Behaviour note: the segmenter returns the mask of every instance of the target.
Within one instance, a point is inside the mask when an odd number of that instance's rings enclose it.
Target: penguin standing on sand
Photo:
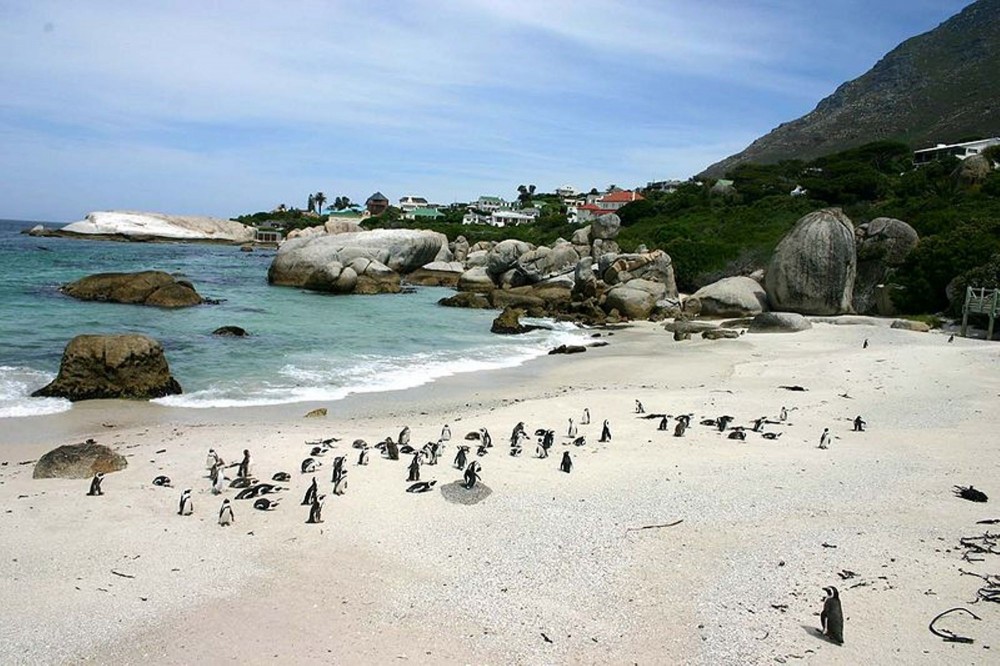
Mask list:
[[[484,448],[492,448],[492,439],[490,434],[485,427],[480,429],[480,436],[481,446]]]
[[[642,402],[636,398],[635,403],[635,413],[640,414],[644,414],[645,412]]]
[[[360,466],[367,466],[369,459],[369,454],[370,450],[367,444],[360,449],[357,464]]]
[[[510,445],[513,447],[518,442],[520,434],[524,432],[525,428],[524,422],[522,421],[517,424],[512,431],[510,439]]]
[[[217,495],[223,492],[225,480],[222,463],[213,468],[212,475],[212,493]]]
[[[314,502],[318,494],[318,484],[315,476],[314,475],[311,485],[307,489],[307,490],[300,505],[309,505]]]
[[[416,482],[420,481],[420,454],[416,452],[408,468],[409,476],[408,474],[407,482]]]
[[[951,334],[948,339],[947,342],[949,343],[953,343],[955,338],[954,334]]]
[[[754,421],[752,430],[759,433],[763,431],[763,426],[766,421],[766,417],[762,416]]]
[[[686,430],[688,426],[689,421],[685,419],[678,418],[677,423],[675,427],[673,435],[676,437],[683,437]]]
[[[868,338],[865,338],[863,344],[863,349],[867,349],[869,346],[869,342]]]
[[[220,526],[227,526],[231,525],[235,522],[233,510],[229,499],[225,499],[222,504],[220,509],[218,522]]]
[[[569,418],[569,425],[567,433],[567,438],[575,438],[578,432],[578,428],[574,422],[573,418]]]
[[[409,444],[410,440],[410,430],[409,426],[404,426],[399,435],[398,442],[398,446],[404,446]]]
[[[251,458],[249,450],[245,449],[243,458],[239,464],[237,472],[237,476],[241,478],[245,478],[250,476],[250,472]]]
[[[590,412],[589,408],[584,408],[582,417],[580,421],[580,425],[589,425],[591,419]]]
[[[93,476],[87,495],[90,496],[99,496],[104,494],[101,487],[105,473],[98,472]]]
[[[217,465],[221,465],[224,464],[221,458],[215,450],[214,448],[210,448],[207,455],[206,462],[206,469],[210,470]]]
[[[780,420],[784,422],[785,421],[787,420],[788,412],[785,406],[782,406],[780,412]]]
[[[866,423],[859,414],[853,421],[853,428],[854,432],[864,432]]]
[[[182,492],[179,502],[179,506],[178,515],[185,516],[193,515],[193,503],[190,489],[187,489]]]
[[[825,600],[823,609],[821,613],[821,623],[823,632],[831,641],[842,645],[844,641],[843,634],[843,616],[842,607],[837,588],[833,586],[823,588],[827,595]]]
[[[458,447],[458,451],[454,460],[454,464],[455,468],[460,469],[464,469],[466,464],[467,459],[467,455],[469,451],[469,447],[464,445]]]
[[[447,423],[442,429],[441,434],[439,440],[445,442],[451,440],[451,431]]]
[[[660,431],[664,431],[668,430],[669,425],[669,417],[665,414],[661,419],[657,429]]]
[[[314,496],[310,506],[309,517],[308,515],[307,524],[315,524],[322,523],[322,510],[324,503],[325,495],[320,496]]]
[[[346,456],[339,456],[334,459],[333,473],[332,477],[333,485],[333,493],[336,495],[342,495],[346,492],[347,484],[346,477],[348,472],[345,468]]]
[[[830,438],[829,428],[825,428],[821,436],[819,446],[820,449],[827,449],[829,444]]]
[[[568,473],[572,472],[573,463],[569,451],[564,451],[563,454],[559,469],[563,472]]]
[[[611,441],[611,433],[609,424],[609,420],[604,420],[602,427],[601,435],[599,441],[603,443]]]
[[[468,466],[464,474],[464,487],[467,489],[472,489],[476,483],[481,478],[479,474],[481,467],[477,461],[473,461]]]

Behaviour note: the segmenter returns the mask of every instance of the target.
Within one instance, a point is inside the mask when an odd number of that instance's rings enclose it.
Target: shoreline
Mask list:
[[[10,570],[0,590],[20,612],[0,647],[23,662],[77,660],[182,664],[212,655],[262,661],[276,656],[302,663],[411,661],[417,663],[782,663],[805,657],[820,663],[904,663],[986,659],[985,645],[1000,645],[1000,612],[985,606],[975,611],[988,621],[955,629],[976,638],[975,646],[946,645],[926,632],[927,621],[943,609],[967,603],[977,585],[956,569],[989,570],[996,563],[968,564],[953,547],[991,510],[951,496],[951,485],[971,483],[993,494],[1000,442],[981,435],[1000,426],[993,404],[1000,393],[1000,350],[978,342],[890,329],[819,324],[799,334],[746,335],[736,340],[675,342],[655,323],[616,331],[610,345],[575,356],[545,356],[515,368],[447,377],[414,390],[353,396],[330,404],[327,419],[303,419],[312,402],[254,410],[128,409],[115,429],[99,425],[117,413],[106,404],[80,410],[75,425],[127,454],[130,467],[107,477],[103,498],[83,498],[86,481],[31,480],[29,466],[0,466],[0,489],[10,497],[12,513],[0,515],[0,558]],[[416,446],[436,436],[445,422],[454,433],[443,461],[423,473],[445,485],[462,477],[449,463],[465,433],[486,425],[497,446],[482,461],[489,497],[473,506],[451,504],[441,493],[405,494],[406,461],[391,463],[373,453],[370,467],[356,467],[349,443],[359,436],[372,444],[410,424]],[[207,492],[203,455],[213,445],[231,459],[248,445],[264,479],[276,468],[294,472],[280,509],[262,514],[237,500],[237,526],[229,531],[214,524],[218,499]],[[307,478],[296,472],[308,439],[341,436],[336,455],[347,454],[351,484],[346,496],[327,498],[323,526],[304,525],[304,508],[298,505]],[[753,434],[740,444],[697,424],[680,440],[633,413],[636,398],[651,412],[735,415],[740,424],[788,405],[791,416],[774,442]],[[507,456],[507,435],[517,421],[557,430],[556,449],[549,460]],[[846,646],[832,646],[814,633],[824,585],[840,586],[848,620]],[[195,489],[195,517],[176,517],[176,490],[154,488],[149,479],[162,472]],[[567,446],[566,423],[586,406],[594,413],[584,448]],[[56,415],[38,417],[20,450],[38,450]],[[603,419],[610,419],[615,436],[609,445],[595,442]],[[860,411],[869,423],[869,433],[850,433],[850,420]],[[829,452],[815,448],[823,426],[835,432]],[[573,474],[556,471],[563,449],[573,454]],[[796,383],[810,390],[792,393],[778,387]],[[62,631],[56,652],[45,636]],[[327,488],[329,461],[316,476]],[[136,577],[126,580],[107,573],[113,569]],[[15,441],[7,428],[0,443]]]

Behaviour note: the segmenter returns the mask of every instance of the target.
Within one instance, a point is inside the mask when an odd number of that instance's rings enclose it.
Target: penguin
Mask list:
[[[525,427],[524,422],[519,422],[512,431],[510,438],[510,442],[511,446],[514,446],[518,439],[519,433],[523,432]]]
[[[171,487],[171,479],[165,475],[161,475],[154,478],[152,482],[153,486],[166,487]]]
[[[465,468],[467,460],[467,456],[469,451],[470,450],[468,446],[459,446],[456,456],[453,463],[454,467],[461,470]]]
[[[486,428],[480,428],[480,440],[483,447],[488,448],[492,448],[492,440],[491,436],[489,432]]]
[[[301,473],[314,473],[322,464],[315,460],[311,457],[309,457],[304,459],[301,463],[300,468]]]
[[[224,499],[220,509],[218,522],[220,526],[229,526],[235,522],[233,510],[229,499]]]
[[[404,426],[399,435],[398,442],[398,446],[404,446],[409,444],[410,438],[410,430],[409,426]]]
[[[824,602],[824,606],[821,615],[821,622],[823,633],[832,641],[838,644],[842,645],[844,641],[843,634],[843,624],[844,620],[843,616],[842,607],[837,588],[833,586],[823,588],[827,595]]]
[[[726,415],[717,418],[717,427],[719,432],[724,432],[734,417]]]
[[[668,430],[669,424],[669,417],[665,414],[661,419],[657,429],[660,431],[664,431]]]
[[[446,442],[450,440],[451,436],[451,431],[448,425],[449,424],[445,424],[442,429],[441,434],[438,441]]]
[[[481,467],[477,461],[473,461],[468,466],[464,474],[464,487],[467,489],[472,489],[476,483],[481,478],[479,474]]]
[[[191,495],[191,489],[185,489],[182,493],[179,501],[178,510],[178,515],[185,516],[193,515],[193,503]]]
[[[267,511],[274,510],[278,506],[279,502],[276,500],[272,500],[265,498],[256,499],[253,505],[254,509],[262,511]]]
[[[291,479],[291,475],[286,472],[277,472],[272,476],[272,480],[278,482],[289,482]]]
[[[399,449],[397,444],[393,441],[391,437],[388,437],[385,441],[385,454],[387,459],[395,461],[399,460]],[[407,439],[409,437],[407,429]]]
[[[738,427],[731,431],[727,437],[727,439],[744,441],[746,438],[746,433],[742,427]]]
[[[680,415],[674,418],[678,423],[683,422],[685,429],[690,427],[691,415],[683,414],[685,415]]]
[[[480,445],[477,449],[477,456],[481,457],[486,455],[488,452],[488,447],[484,445]]]
[[[767,418],[763,416],[753,421],[754,422],[752,430],[755,432],[762,432],[764,423],[765,424]]]
[[[310,505],[310,509],[308,518],[306,522],[308,524],[318,524],[323,522],[322,517],[322,510],[325,498],[325,495],[323,495],[314,497]]]
[[[366,443],[360,450],[358,459],[357,464],[361,466],[367,466],[368,464],[370,450]]]
[[[951,334],[948,339],[947,342],[949,343],[953,343],[955,338],[954,334]]]
[[[344,466],[346,460],[346,456],[339,456],[334,459],[332,469],[331,482],[335,484],[342,480],[342,479],[346,473]]]
[[[239,464],[237,472],[237,477],[248,477],[250,473],[251,458],[249,450],[245,448],[243,458]]]
[[[867,349],[869,346],[869,342],[868,338],[865,338],[863,344],[863,349]]]
[[[864,432],[866,423],[859,414],[853,421],[853,432]]]
[[[563,472],[568,473],[572,472],[573,463],[569,451],[564,451],[563,454],[559,469]]]
[[[644,414],[645,412],[642,402],[636,398],[635,403],[635,413],[638,414]]]
[[[577,438],[572,442],[574,446],[580,447],[586,445],[586,440],[585,436],[581,436]]]
[[[310,456],[316,457],[320,457],[325,455],[328,449],[321,447],[317,446],[312,448],[310,452]]]
[[[362,439],[355,439],[352,444],[352,448],[357,449],[364,449],[369,447],[366,441]]]
[[[212,493],[216,495],[220,494],[223,491],[225,479],[223,468],[221,464],[218,464],[213,470],[214,478],[212,488]]]
[[[416,482],[420,481],[420,454],[415,454],[408,468],[408,473],[407,482]]]
[[[411,485],[406,489],[406,492],[411,493],[423,493],[432,490],[437,482],[435,479],[431,481],[423,482],[418,482]]]
[[[413,447],[408,445],[403,446],[399,447],[399,452],[405,455],[408,455],[413,453],[417,450]]]
[[[781,421],[785,421],[787,420],[788,412],[785,406],[782,406],[780,412],[780,419]]]
[[[678,419],[677,423],[675,427],[673,435],[676,437],[683,437],[686,430],[688,426],[688,421],[684,420]]]
[[[311,483],[306,492],[300,505],[309,505],[314,502],[318,494],[318,484],[315,476],[314,476]]]
[[[221,458],[215,450],[214,448],[210,448],[207,455],[206,462],[206,469],[210,470],[217,465],[222,465],[224,464]]]
[[[255,479],[251,477],[239,477],[230,481],[229,487],[235,489],[245,489],[250,487],[256,483]]]
[[[569,418],[569,425],[567,433],[567,437],[571,439],[577,437],[578,430],[574,422],[573,418]]]
[[[348,485],[346,477],[349,472],[345,469],[344,469],[335,483],[334,481],[333,490],[334,495],[343,495],[346,491]]]
[[[818,448],[823,449],[827,449],[829,444],[830,438],[829,428],[825,428],[821,436],[819,446]]]
[[[589,408],[584,408],[582,416],[580,422],[581,425],[589,425],[591,419],[590,412]]]
[[[599,441],[603,443],[611,441],[611,433],[609,424],[609,420],[604,420],[602,427],[602,432]]]
[[[90,496],[97,496],[104,495],[101,486],[104,477],[104,473],[98,472],[93,476],[87,495]]]
[[[764,439],[771,440],[775,440],[780,437],[782,433],[777,433],[769,432],[767,433],[763,433],[762,436]]]

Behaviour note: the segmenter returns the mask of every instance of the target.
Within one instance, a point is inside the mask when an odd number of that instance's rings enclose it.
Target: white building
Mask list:
[[[409,195],[400,198],[399,207],[404,214],[409,213],[418,208],[424,208],[428,207],[428,202],[425,198]]]
[[[490,196],[480,196],[474,205],[472,206],[478,210],[490,213],[499,210],[509,210],[513,208],[513,204],[500,197]]]
[[[914,151],[914,163],[919,165],[928,163],[949,155],[957,157],[962,160],[981,153],[988,147],[1000,144],[1000,137],[991,138],[955,144],[939,144],[932,148]]]
[[[518,211],[508,210],[494,210],[491,215],[489,223],[494,226],[499,227],[516,226],[522,224],[528,224],[534,222],[537,216],[535,216]]]
[[[580,194],[578,190],[573,186],[569,185],[565,185],[556,189],[555,192],[558,196],[565,198],[570,198],[578,196]]]

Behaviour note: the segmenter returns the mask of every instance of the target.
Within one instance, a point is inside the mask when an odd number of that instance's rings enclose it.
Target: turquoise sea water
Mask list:
[[[567,324],[519,336],[498,336],[488,332],[495,312],[438,307],[435,303],[450,290],[420,287],[410,294],[369,296],[333,296],[267,285],[266,272],[275,251],[240,252],[238,247],[199,244],[133,243],[32,237],[18,233],[34,223],[0,220],[0,418],[50,413],[71,408],[67,400],[30,398],[29,394],[55,377],[65,343],[78,334],[134,332],[151,336],[163,344],[172,371],[185,393],[156,401],[167,404],[203,408],[339,399],[351,393],[409,388],[455,373],[513,366],[543,354],[552,346],[580,340],[583,334]],[[60,285],[98,272],[127,272],[155,269],[185,276],[204,297],[223,300],[221,304],[174,310],[73,300],[57,291]],[[252,334],[247,339],[212,336],[211,332],[223,324],[241,326]]]

